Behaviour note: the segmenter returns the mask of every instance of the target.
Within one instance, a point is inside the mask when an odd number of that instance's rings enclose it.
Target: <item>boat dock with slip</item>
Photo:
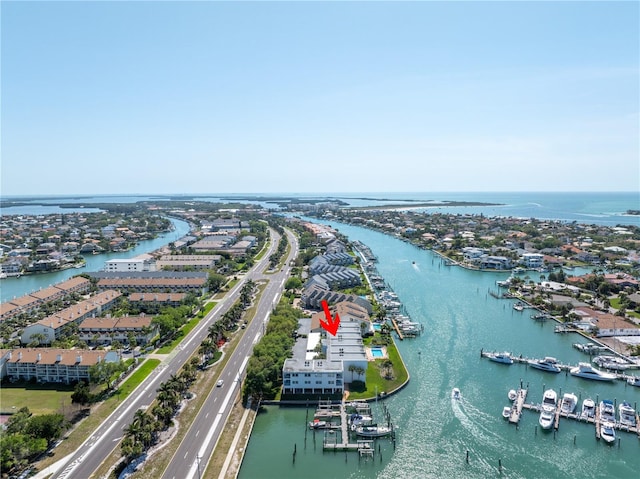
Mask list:
[[[600,439],[601,428],[600,425],[601,420],[600,415],[600,410],[596,407],[594,417],[584,417],[576,408],[576,412],[566,412],[562,410],[561,401],[558,401],[554,413],[553,429],[557,431],[559,428],[561,418],[575,420],[581,422],[585,422],[594,425],[596,438]],[[518,425],[521,418],[521,412],[525,409],[539,414],[541,410],[541,404],[526,403],[527,389],[521,387],[517,391],[517,395],[513,402],[509,418],[509,423]],[[635,426],[627,426],[617,422],[613,423],[614,429],[627,432],[634,434],[640,439],[640,416],[635,411]]]
[[[389,437],[395,446],[395,429],[386,407],[383,404],[383,413],[385,420],[385,424],[379,426],[373,422],[370,404],[365,402],[342,402],[336,405],[328,401],[319,403],[315,412],[313,421],[309,421],[309,427],[314,433],[318,430],[323,430],[323,451],[357,451],[361,457],[373,457],[375,450],[373,440],[384,437]],[[361,419],[357,424],[354,418]],[[326,417],[326,421],[321,419]],[[355,436],[355,441],[351,438]]]
[[[545,370],[530,364],[535,363],[539,364],[549,358],[537,359],[525,357],[521,355],[517,356],[509,353],[501,352],[492,352],[481,349],[480,353],[481,357],[487,358],[495,362],[500,362],[509,365],[509,364],[518,363],[527,365],[543,371]],[[612,370],[606,373],[607,375],[611,375],[611,379],[616,379],[628,382],[630,380],[635,381],[635,376],[618,371]],[[554,366],[568,374],[577,369],[576,365],[563,364],[554,360]],[[637,365],[629,363],[629,368],[636,366]],[[604,371],[596,370],[604,375]],[[573,375],[580,377],[579,373]]]

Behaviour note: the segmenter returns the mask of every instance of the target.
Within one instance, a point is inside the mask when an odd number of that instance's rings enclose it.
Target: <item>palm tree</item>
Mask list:
[[[354,379],[353,377],[355,370],[356,372],[357,367],[355,365],[351,364],[348,367],[348,371],[352,373],[352,383]]]

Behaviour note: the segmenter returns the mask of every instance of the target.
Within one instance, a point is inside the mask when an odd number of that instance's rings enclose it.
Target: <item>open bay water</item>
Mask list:
[[[382,452],[372,459],[359,459],[356,453],[322,453],[322,432],[308,433],[305,446],[306,409],[269,406],[258,416],[239,475],[239,479],[270,478],[470,478],[504,477],[515,478],[637,478],[640,470],[640,440],[629,432],[616,432],[620,442],[611,447],[595,439],[595,426],[562,418],[558,433],[540,431],[537,413],[524,410],[518,429],[501,417],[502,408],[509,404],[506,393],[522,384],[529,389],[527,402],[540,403],[545,388],[554,388],[560,396],[565,392],[574,392],[580,399],[578,408],[586,397],[597,399],[626,400],[637,407],[640,403],[640,390],[621,381],[602,383],[576,378],[564,373],[553,375],[518,364],[502,365],[480,357],[480,350],[506,351],[532,358],[554,356],[562,363],[575,364],[589,358],[571,346],[575,342],[586,342],[580,335],[554,333],[555,322],[538,323],[530,318],[532,311],[517,312],[512,308],[513,300],[498,300],[488,294],[489,289],[497,289],[495,281],[506,278],[507,274],[477,272],[445,265],[437,255],[381,233],[358,227],[328,222],[351,240],[361,240],[379,257],[378,270],[402,301],[411,317],[426,327],[421,337],[396,342],[411,376],[408,386],[384,401],[398,430],[395,452],[388,439],[377,440]],[[451,401],[452,387],[460,388],[463,398],[461,402]],[[294,444],[297,452],[294,464],[293,457]]]
[[[173,230],[159,235],[156,239],[140,241],[134,248],[127,251],[92,255],[93,254],[83,255],[86,261],[86,267],[77,269],[73,268],[47,273],[29,274],[18,277],[10,277],[2,279],[0,283],[0,298],[2,302],[48,287],[82,273],[98,271],[104,269],[106,261],[113,259],[128,259],[145,253],[149,253],[166,245],[188,234],[190,225],[185,221],[171,218],[174,228]]]

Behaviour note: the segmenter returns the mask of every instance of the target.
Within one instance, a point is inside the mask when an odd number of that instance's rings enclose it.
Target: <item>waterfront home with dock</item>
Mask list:
[[[311,318],[299,318],[298,338],[292,352],[293,357],[286,360],[283,366],[283,394],[343,394],[344,385],[355,380],[363,380],[368,366],[368,360],[362,339],[363,329],[360,324],[370,324],[367,313],[356,305],[341,304],[340,311],[341,323],[335,336],[327,334],[319,324],[325,313],[318,313]],[[349,370],[352,375],[346,375]],[[350,309],[356,313],[351,314]]]

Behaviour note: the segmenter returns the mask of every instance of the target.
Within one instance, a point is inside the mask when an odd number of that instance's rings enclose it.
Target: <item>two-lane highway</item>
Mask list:
[[[115,410],[51,477],[63,479],[72,478],[85,479],[91,477],[119,443],[123,436],[124,430],[131,422],[136,411],[148,407],[157,395],[156,389],[172,375],[177,373],[193,354],[207,335],[210,325],[217,321],[234,303],[239,297],[241,288],[247,280],[259,281],[266,276],[261,273],[267,266],[269,257],[276,249],[279,239],[279,234],[270,228],[270,232],[272,240],[268,251],[226,295],[216,306],[162,363]],[[223,372],[224,385],[220,390],[225,391],[234,381],[229,380],[230,366],[227,366]],[[274,281],[280,282],[285,273],[284,271],[274,275],[269,285]]]

